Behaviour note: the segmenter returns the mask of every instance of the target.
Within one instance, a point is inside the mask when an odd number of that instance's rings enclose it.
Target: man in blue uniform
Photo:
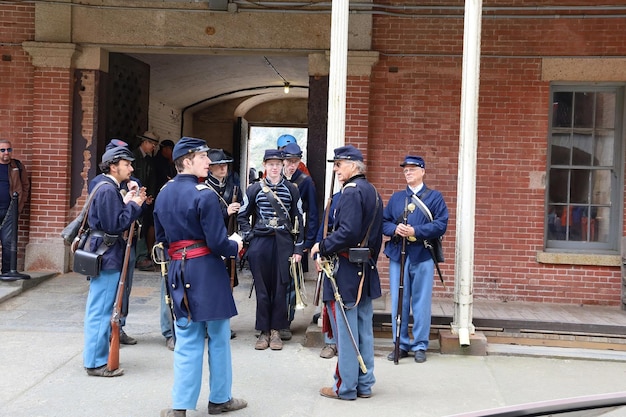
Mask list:
[[[316,201],[316,192],[314,183],[310,175],[305,174],[298,168],[302,157],[302,149],[295,143],[290,143],[282,148],[284,161],[283,174],[285,178],[298,187],[302,204],[302,209],[305,217],[304,232],[305,239],[304,244],[304,252],[308,251],[312,247],[316,240],[318,225],[318,209]],[[287,288],[287,302],[289,310],[289,325],[293,320],[295,315],[296,301],[296,295],[295,286],[292,279]],[[290,327],[280,330],[280,335],[282,340],[289,340],[293,337]],[[305,256],[301,261],[304,272],[308,272],[308,265],[307,258]]]
[[[408,356],[408,352],[414,352],[414,362],[421,363],[426,361],[426,352],[428,348],[431,319],[431,308],[434,268],[434,263],[430,253],[424,246],[424,240],[438,238],[446,232],[448,221],[448,209],[440,192],[428,188],[423,182],[425,171],[425,161],[419,156],[408,155],[400,165],[403,169],[407,185],[404,190],[393,193],[383,213],[383,233],[392,238],[383,252],[390,260],[389,267],[393,339],[395,344],[396,326],[396,318],[398,304],[402,239],[406,239],[406,255],[404,275],[399,359]],[[409,337],[408,326],[410,310],[412,310],[413,318],[412,341]],[[423,210],[419,209],[420,201],[426,206],[433,217],[433,222]],[[393,350],[388,356],[389,360],[395,361],[395,353]],[[407,224],[403,222],[405,207],[408,213]]]
[[[265,151],[263,164],[266,175],[262,180],[249,186],[238,215],[238,223],[243,236],[249,243],[247,254],[255,286],[257,303],[255,328],[261,332],[255,345],[255,349],[262,350],[269,348],[273,350],[280,350],[284,347],[278,330],[289,327],[286,289],[291,279],[289,271],[291,257],[296,262],[300,262],[303,252],[303,232],[302,205],[297,187],[282,176],[283,161],[282,151],[269,149]],[[252,215],[252,226],[248,221]]]
[[[86,246],[90,252],[97,252],[101,247],[106,249],[102,256],[101,273],[95,277],[91,277],[85,313],[84,328],[84,344],[83,361],[88,375],[93,376],[112,377],[122,375],[124,369],[108,370],[106,366],[109,353],[110,322],[119,280],[124,260],[124,254],[126,243],[124,234],[141,215],[141,207],[146,198],[145,189],[134,186],[123,197],[120,186],[130,180],[133,169],[131,163],[134,159],[132,154],[125,146],[117,146],[108,150],[103,154],[100,168],[104,174],[101,179],[107,183],[98,189],[91,204],[88,215],[88,224],[91,231],[89,241]]]
[[[202,139],[182,137],[173,149],[173,156],[178,174],[162,188],[156,200],[154,213],[156,237],[158,242],[163,242],[171,259],[168,271],[168,283],[173,304],[175,318],[174,383],[172,391],[172,409],[161,410],[161,417],[185,417],[187,409],[195,409],[201,389],[205,336],[208,335],[208,358],[210,374],[208,412],[214,415],[247,407],[246,401],[232,397],[232,365],[230,343],[230,320],[237,312],[230,286],[230,282],[222,257],[229,258],[238,254],[242,247],[241,243],[228,238],[217,195],[204,183],[198,183],[199,179],[207,177],[210,163],[206,142]]]
[[[358,397],[369,398],[372,394],[372,387],[375,382],[374,365],[373,309],[372,300],[381,296],[380,282],[376,264],[382,241],[382,204],[380,196],[373,185],[366,180],[362,153],[351,144],[334,149],[334,170],[338,180],[343,182],[341,199],[337,202],[332,233],[313,246],[311,253],[313,259],[319,254],[327,260],[332,260],[335,267],[333,274],[345,308],[345,320],[335,299],[330,279],[325,279],[323,299],[328,305],[334,325],[338,351],[338,362],[334,377],[334,386],[320,388],[320,394],[325,397],[352,401]],[[350,260],[350,248],[368,248],[361,261]],[[363,372],[359,363],[355,345],[359,350],[367,372]]]
[[[133,281],[136,257],[136,235],[133,239],[131,251],[131,257],[129,261],[128,270],[124,290],[122,308],[120,314],[120,320],[119,324],[120,332],[120,344],[133,345],[137,344],[137,340],[126,333],[124,329],[129,310],[130,296]],[[120,183],[120,189],[123,196],[131,189],[138,190],[142,187],[141,183],[135,176],[131,175],[130,180]],[[119,146],[128,148],[128,144],[120,139],[113,139],[106,145],[105,152]],[[92,179],[88,185],[88,192],[92,191],[94,187],[106,177],[106,174],[102,173]],[[147,205],[144,203],[142,209]]]

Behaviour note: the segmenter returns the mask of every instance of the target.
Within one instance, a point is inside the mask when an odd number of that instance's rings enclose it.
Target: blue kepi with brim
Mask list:
[[[425,163],[423,158],[419,156],[407,155],[404,160],[399,166],[404,167],[408,165],[413,165],[421,168],[425,168]]]
[[[271,149],[266,149],[264,155],[263,162],[265,162],[272,159],[277,160],[284,160],[283,153],[281,150]]]
[[[211,149],[207,145],[205,140],[196,138],[188,137],[182,137],[175,145],[173,149],[172,155],[173,161],[185,155],[190,153],[201,152],[207,152]]]
[[[342,160],[353,161],[363,161],[363,156],[361,152],[357,148],[352,145],[347,145],[334,149],[334,157],[332,160],[328,160],[328,162],[333,162]]]

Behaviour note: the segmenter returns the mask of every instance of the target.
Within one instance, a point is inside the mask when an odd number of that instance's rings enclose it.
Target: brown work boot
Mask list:
[[[261,332],[256,342],[255,347],[256,350],[264,350],[268,348],[270,343],[270,341],[269,336],[267,332]]]
[[[160,413],[160,417],[186,417],[186,410],[185,410],[184,410],[163,409]]]
[[[270,349],[275,350],[282,350],[283,346],[283,343],[278,330],[271,330],[269,345]]]
[[[337,353],[337,349],[336,344],[326,344],[323,348],[320,353],[320,357],[322,358],[329,359],[334,357]]]
[[[124,374],[124,370],[122,368],[118,368],[114,370],[108,370],[106,365],[102,365],[101,367],[95,368],[85,368],[87,373],[89,376],[108,377],[115,377],[120,376]]]
[[[228,402],[219,404],[209,402],[208,407],[208,414],[212,415],[219,414],[224,412],[235,411],[247,407],[247,402],[244,400],[235,398],[231,398]]]

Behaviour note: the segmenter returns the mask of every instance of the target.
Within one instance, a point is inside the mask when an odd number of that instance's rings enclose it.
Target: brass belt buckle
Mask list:
[[[277,226],[278,228],[278,222],[277,218],[271,218],[268,223],[270,227],[276,228]]]

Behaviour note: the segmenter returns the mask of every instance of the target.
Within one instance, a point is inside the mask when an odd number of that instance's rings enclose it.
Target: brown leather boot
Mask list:
[[[270,349],[275,350],[282,350],[283,346],[283,343],[278,330],[271,330],[270,337],[269,345]]]
[[[256,350],[264,350],[268,348],[270,343],[269,338],[270,340],[268,333],[266,332],[261,332],[256,342],[255,347]]]

